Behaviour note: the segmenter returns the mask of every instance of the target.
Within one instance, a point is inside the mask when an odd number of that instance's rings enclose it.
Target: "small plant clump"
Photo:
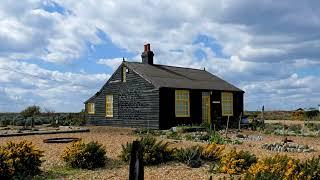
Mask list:
[[[174,154],[175,160],[178,160],[176,161],[181,162],[187,164],[189,167],[196,168],[200,167],[202,163],[201,160],[202,151],[203,147],[198,145],[197,146],[193,146],[188,148],[185,148],[177,149]]]
[[[168,147],[169,143],[163,143],[162,141],[158,141],[153,137],[149,136],[145,136],[140,139],[141,150],[143,155],[143,161],[145,165],[155,165],[167,162],[168,161],[172,160],[172,156],[173,150],[169,149]],[[128,162],[130,159],[130,157],[132,149],[132,143],[127,143],[126,145],[122,145],[122,151],[120,157],[123,161]]]
[[[235,148],[234,147],[231,151],[222,156],[219,166],[218,171],[222,173],[233,174],[239,174],[244,172],[253,164],[257,162],[257,160],[256,156],[247,151],[242,151],[244,150],[238,151],[237,152]]]
[[[73,168],[92,169],[98,168],[100,167],[104,167],[106,162],[106,153],[105,149],[102,145],[97,142],[91,142],[87,143],[87,144],[81,141],[77,141],[72,144],[71,147],[67,147],[64,152],[62,156],[62,158],[67,164],[69,166]]]
[[[224,138],[219,135],[218,133],[214,133],[214,135],[213,133],[210,139],[211,144],[212,143],[219,144],[225,144],[226,143]]]
[[[20,143],[9,142],[4,146],[0,147],[0,179],[18,179],[25,178],[36,175],[40,173],[40,167],[42,162],[41,157],[43,157],[43,152],[35,147],[32,143],[33,142],[25,141],[18,142]]]

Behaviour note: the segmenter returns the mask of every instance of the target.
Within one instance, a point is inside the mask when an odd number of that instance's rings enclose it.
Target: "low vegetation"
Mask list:
[[[84,111],[82,111],[78,113],[55,113],[54,111],[46,109],[42,110],[41,111],[41,107],[37,106],[30,106],[25,109],[19,113],[0,113],[0,125],[1,127],[5,127],[10,125],[17,126],[23,126],[25,127],[37,125],[49,124],[52,126],[61,126],[59,125],[68,126],[77,126],[84,125],[86,121],[84,115]]]
[[[200,167],[202,163],[201,158],[203,147],[198,145],[196,146],[194,146],[187,148],[176,149],[174,153],[174,156],[176,161],[184,163],[188,165],[189,167],[196,168]]]
[[[43,157],[43,152],[35,147],[31,142],[26,141],[22,141],[18,143],[9,142],[4,146],[0,146],[0,179],[18,179],[27,178],[36,175],[40,173],[40,167],[42,162],[41,157]]]
[[[287,156],[279,155],[275,155],[275,156],[262,159],[252,166],[251,166],[246,175],[247,178],[260,179],[300,179],[302,175],[299,170],[299,161],[294,159]]]
[[[247,151],[242,151],[244,150],[238,151],[235,148],[233,149],[224,155],[223,155],[219,164],[218,172],[222,173],[233,174],[240,174],[246,171],[251,165],[256,163],[258,161],[257,160],[256,156]]]
[[[220,161],[221,157],[222,154],[225,148],[225,145],[221,145],[213,143],[212,144],[208,144],[203,147],[203,149],[201,157],[205,160],[212,162],[216,162]]]
[[[64,151],[62,158],[67,164],[69,166],[73,168],[92,169],[103,167],[105,166],[107,158],[105,149],[102,145],[97,142],[91,142],[87,143],[87,144],[81,141],[77,141],[72,144],[71,147],[67,147]]]
[[[273,123],[275,124],[265,124],[264,129],[262,129],[260,130],[266,134],[283,135],[304,136],[319,136],[320,134],[320,124],[318,123],[305,123],[304,125],[296,124],[287,125],[278,123]]]
[[[150,136],[147,136],[143,137],[139,140],[140,142],[144,165],[155,165],[167,162],[171,160],[172,160],[172,158],[173,150],[168,148],[169,143],[165,143],[161,141],[157,141],[154,137]],[[130,159],[130,157],[132,149],[132,143],[127,143],[126,145],[122,145],[122,151],[120,157],[123,161],[128,162]]]
[[[306,121],[311,120],[315,121],[319,121],[320,119],[320,115],[319,110],[312,108],[311,109],[305,110],[301,109],[294,111],[265,111],[264,114],[264,119],[269,120],[289,120]],[[261,118],[261,111],[245,111],[247,112],[243,113],[251,118],[255,117],[256,118]]]

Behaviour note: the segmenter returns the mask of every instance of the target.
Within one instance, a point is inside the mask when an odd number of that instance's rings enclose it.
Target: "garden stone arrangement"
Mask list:
[[[301,152],[306,153],[314,151],[315,150],[311,147],[307,145],[300,145],[295,143],[291,143],[287,142],[289,143],[280,143],[264,144],[263,143],[262,148],[265,149],[272,151],[283,152],[288,152],[303,153]]]

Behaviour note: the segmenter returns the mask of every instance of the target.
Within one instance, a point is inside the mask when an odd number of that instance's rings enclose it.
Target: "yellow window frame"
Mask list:
[[[87,103],[87,110],[88,114],[95,114],[95,104],[93,103]]]
[[[122,66],[122,82],[126,82],[126,66]]]
[[[190,99],[189,90],[175,90],[175,113],[176,117],[190,117]]]
[[[222,92],[221,95],[221,100],[222,112],[222,116],[233,116],[233,93],[229,92]]]
[[[106,95],[106,104],[105,102],[106,108],[106,117],[113,117],[113,95]]]

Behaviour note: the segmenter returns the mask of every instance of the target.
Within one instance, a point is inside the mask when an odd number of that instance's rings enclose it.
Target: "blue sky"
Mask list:
[[[245,110],[259,110],[263,104],[268,110],[316,107],[320,102],[320,32],[320,3],[315,1],[291,1],[287,0],[279,2],[247,0],[241,1],[222,0],[178,1],[173,5],[171,1],[153,1],[137,0],[133,1],[117,0],[100,1],[46,0],[28,0],[17,3],[8,0],[0,1],[0,111],[17,112],[29,105],[39,105],[44,108],[60,112],[79,111],[83,108],[83,101],[100,89],[124,58],[129,61],[141,61],[140,55],[144,44],[148,42],[155,54],[155,63],[182,66],[203,69],[203,68],[245,90]]]

